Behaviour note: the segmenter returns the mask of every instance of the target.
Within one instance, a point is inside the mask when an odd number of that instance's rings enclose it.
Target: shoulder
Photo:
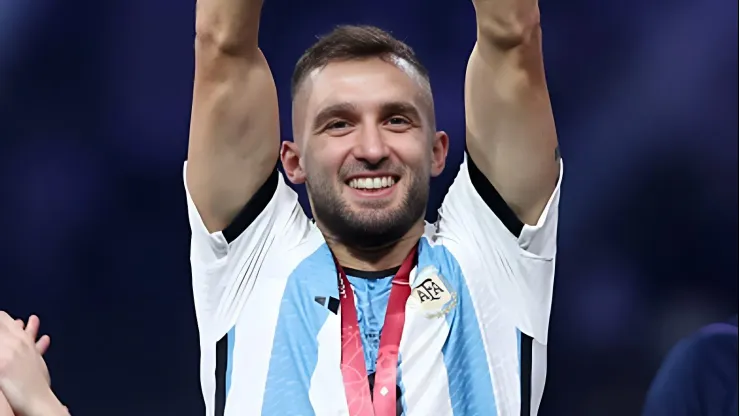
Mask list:
[[[693,414],[686,411],[701,411],[708,408],[724,407],[727,394],[738,391],[738,326],[728,322],[708,325],[678,342],[670,351],[664,360],[651,386],[646,403],[645,414],[659,415],[669,409],[676,415]]]
[[[715,323],[704,327],[682,340],[672,348],[660,369],[674,373],[680,372],[686,374],[690,373],[694,377],[699,377],[710,374],[717,375],[716,372],[726,372],[729,364],[734,360],[733,371],[737,369],[738,357],[738,327],[729,323]]]
[[[690,336],[682,340],[670,353],[673,357],[687,360],[692,363],[699,364],[704,371],[712,369],[706,365],[714,361],[720,361],[733,358],[737,363],[738,357],[738,326],[729,322],[715,323],[704,327]]]

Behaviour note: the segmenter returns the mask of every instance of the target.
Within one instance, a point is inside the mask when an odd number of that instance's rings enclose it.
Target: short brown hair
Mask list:
[[[291,94],[293,99],[307,74],[317,68],[321,68],[332,62],[377,57],[382,59],[399,58],[411,64],[425,80],[429,80],[428,72],[418,59],[411,48],[405,43],[395,38],[388,32],[374,26],[362,25],[343,25],[335,28],[332,32],[320,37],[318,41],[305,51],[297,63],[294,70],[291,83]]]

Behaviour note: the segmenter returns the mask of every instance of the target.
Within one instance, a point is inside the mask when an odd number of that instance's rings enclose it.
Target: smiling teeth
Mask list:
[[[349,181],[349,187],[356,189],[380,189],[390,187],[395,184],[395,179],[391,177],[376,177],[374,178],[359,178],[353,179]]]

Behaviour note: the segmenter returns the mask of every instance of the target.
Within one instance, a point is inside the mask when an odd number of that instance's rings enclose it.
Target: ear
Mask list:
[[[449,147],[449,138],[445,131],[440,131],[435,133],[432,149],[431,174],[432,177],[438,177],[444,170]]]
[[[280,156],[284,171],[291,183],[296,184],[301,184],[305,182],[306,178],[305,172],[301,163],[300,147],[295,143],[287,140],[281,143],[281,147]]]

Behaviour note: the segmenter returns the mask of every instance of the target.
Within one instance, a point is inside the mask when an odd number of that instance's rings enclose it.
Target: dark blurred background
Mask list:
[[[193,70],[194,1],[0,0],[0,227],[3,231],[0,261],[0,307],[19,317],[36,312],[53,340],[48,359],[55,390],[76,416],[203,415],[199,386],[197,333],[190,289],[189,234],[181,175],[186,152]],[[659,362],[673,342],[708,323],[738,312],[738,3],[727,0],[575,0],[563,2],[541,1],[547,72],[566,171],[562,193],[557,284],[550,330],[548,382],[540,414],[547,416],[636,415]],[[390,30],[414,47],[431,72],[440,128],[450,132],[453,143],[447,171],[434,184],[433,209],[458,170],[464,134],[463,79],[468,55],[474,43],[474,10],[469,1],[384,0],[372,2],[270,0],[265,7],[260,41],[278,83],[284,138],[290,138],[289,81],[294,62],[316,37],[340,23],[371,23]]]

